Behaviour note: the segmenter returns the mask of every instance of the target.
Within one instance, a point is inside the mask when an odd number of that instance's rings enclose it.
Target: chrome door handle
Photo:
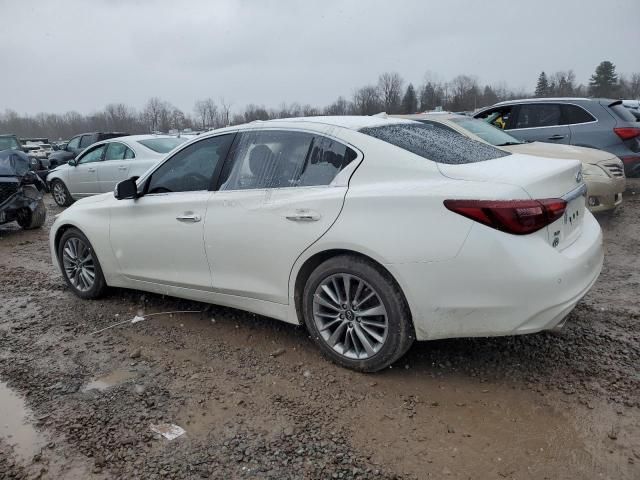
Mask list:
[[[202,219],[199,215],[195,214],[186,214],[185,212],[185,214],[177,216],[176,218],[178,221],[192,223],[198,222]]]
[[[129,168],[125,166],[121,166],[117,168],[120,170],[126,170]]]
[[[322,217],[319,213],[307,210],[301,210],[296,212],[285,217],[287,220],[299,222],[310,222],[319,220]]]
[[[87,172],[94,172],[97,170],[94,168],[89,168],[88,167]]]
[[[552,136],[547,138],[550,140],[560,140],[566,137],[565,135],[561,135],[557,134]]]

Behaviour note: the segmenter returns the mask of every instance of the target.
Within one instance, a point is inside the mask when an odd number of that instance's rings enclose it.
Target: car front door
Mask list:
[[[218,189],[211,197],[207,211],[204,234],[207,254],[211,267],[213,288],[218,293],[251,298],[283,304],[288,304],[289,276],[293,265],[298,256],[327,231],[339,215],[347,189],[347,181],[337,176],[344,167],[358,158],[356,151],[336,140],[319,134],[293,130],[248,130],[238,134],[221,175]]]
[[[125,144],[118,142],[108,142],[104,159],[98,166],[98,177],[99,187],[101,192],[108,192],[113,191],[117,183],[128,178],[128,173],[131,161],[135,156],[134,152]]]
[[[67,187],[73,197],[80,197],[101,193],[98,183],[98,179],[97,172],[99,163],[102,161],[106,145],[102,144],[91,148],[82,153],[76,160],[75,166],[69,166],[68,182]]]
[[[550,143],[555,143],[570,144],[571,140],[571,132],[569,126],[565,124],[561,104],[551,103],[526,103],[518,105],[507,126],[506,131],[516,137],[526,141],[538,141]]]
[[[221,167],[233,138],[233,134],[206,138],[185,147],[174,154],[151,173],[142,186],[143,196],[136,199],[118,200],[111,210],[110,237],[112,249],[119,263],[121,273],[131,280],[175,288],[206,290],[211,290],[211,275],[204,246],[203,231],[209,199],[211,195],[212,180]]]

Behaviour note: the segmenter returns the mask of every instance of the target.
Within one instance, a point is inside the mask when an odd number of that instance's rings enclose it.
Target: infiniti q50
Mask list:
[[[599,276],[603,260],[601,229],[586,207],[579,161],[538,158],[506,152],[449,131],[407,120],[366,117],[319,117],[259,122],[217,130],[188,141],[140,177],[122,181],[114,192],[80,200],[59,215],[50,232],[51,256],[71,290],[86,299],[101,296],[108,287],[125,287],[234,307],[296,324],[304,324],[322,351],[336,363],[362,371],[377,371],[390,365],[405,353],[413,341],[454,337],[526,334],[558,327]]]

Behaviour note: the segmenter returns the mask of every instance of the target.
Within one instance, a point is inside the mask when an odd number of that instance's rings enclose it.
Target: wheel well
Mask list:
[[[74,226],[69,224],[68,224],[60,226],[56,232],[56,234],[54,239],[55,253],[57,259],[58,253],[58,249],[61,237],[68,230],[72,228],[78,228]]]
[[[349,255],[359,257],[368,261],[375,266],[397,286],[402,296],[402,300],[405,304],[410,316],[411,325],[415,332],[411,311],[403,291],[398,282],[384,265],[372,258],[359,252],[345,249],[333,249],[317,253],[306,260],[300,269],[295,280],[294,291],[294,298],[296,313],[302,324],[303,324],[304,313],[302,307],[302,298],[306,282],[313,271],[321,264],[331,258],[341,255]]]

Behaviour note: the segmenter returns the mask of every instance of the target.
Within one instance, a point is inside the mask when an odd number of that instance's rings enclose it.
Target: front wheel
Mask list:
[[[67,188],[62,181],[56,179],[51,182],[51,190],[54,200],[58,205],[62,207],[66,207],[72,204],[73,200]]]
[[[406,353],[415,338],[409,310],[402,293],[388,273],[372,262],[356,256],[345,255],[330,259],[317,267],[312,273],[306,283],[303,296],[303,306],[305,323],[313,339],[330,359],[343,366],[365,372],[373,372],[386,368]]]
[[[93,299],[102,296],[107,288],[106,282],[97,257],[89,241],[84,234],[75,228],[71,228],[63,233],[58,246],[58,259],[65,281],[77,296],[87,299]]]
[[[41,199],[34,210],[27,208],[22,209],[17,216],[17,222],[23,229],[27,230],[39,228],[44,224],[46,217],[46,208],[43,200]]]

